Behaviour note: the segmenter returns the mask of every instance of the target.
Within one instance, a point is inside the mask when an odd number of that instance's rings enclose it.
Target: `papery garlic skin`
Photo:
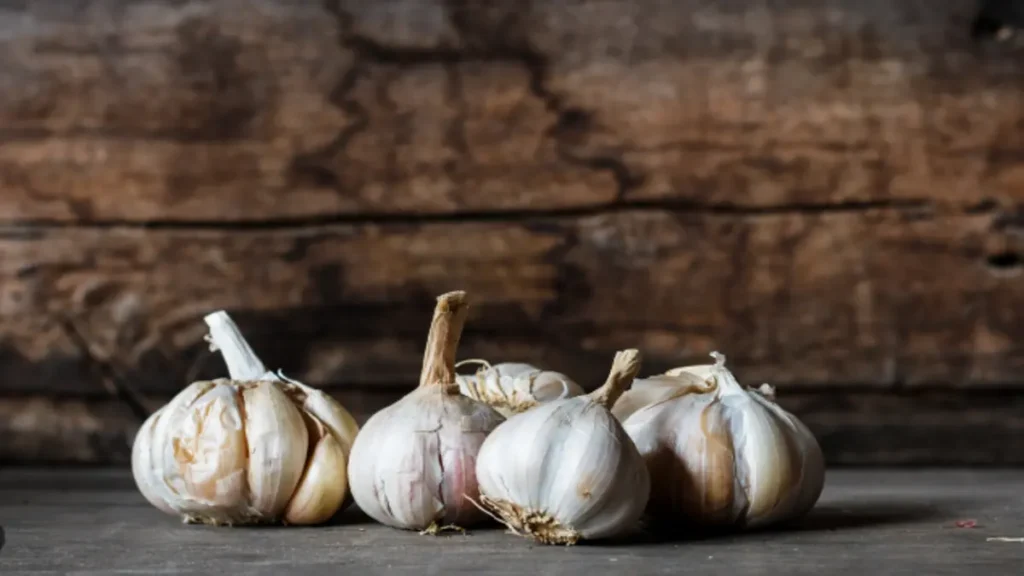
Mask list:
[[[631,350],[618,353],[609,381],[592,394],[554,401],[513,416],[495,429],[483,444],[476,464],[482,503],[514,531],[542,543],[571,545],[582,539],[601,539],[620,535],[634,527],[645,509],[651,481],[642,457],[620,424],[607,409],[631,382],[639,366],[639,352]]]
[[[353,496],[359,506],[368,516],[385,525],[405,529],[425,530],[432,524],[470,526],[486,518],[465,496],[476,498],[478,491],[475,474],[476,456],[488,433],[501,422],[501,417],[487,406],[464,396],[448,393],[437,387],[416,389],[397,403],[377,413],[366,422],[353,448],[349,470]]]
[[[223,353],[231,378],[194,382],[146,420],[133,442],[132,474],[143,496],[163,512],[180,516],[187,522],[223,525],[275,523],[314,524],[327,520],[342,508],[347,495],[346,461],[348,450],[359,427],[339,403],[317,390],[294,381],[287,381],[267,371],[223,311],[206,316],[214,345]]]
[[[467,307],[465,292],[449,292],[439,297],[426,348],[420,386],[392,405],[375,414],[363,425],[350,454],[348,473],[353,497],[360,508],[377,522],[400,529],[421,530],[447,525],[470,526],[487,518],[472,502],[479,497],[475,469],[478,450],[490,431],[505,419],[486,404],[460,394],[455,383],[454,355],[465,319]]]
[[[684,372],[674,376],[665,374],[635,379],[631,388],[622,394],[611,409],[612,414],[622,423],[635,412],[652,404],[663,401],[678,395],[684,391],[708,391],[711,387],[704,379],[693,374]]]
[[[493,365],[481,360],[465,360],[455,366],[471,362],[483,364],[483,368],[472,375],[456,375],[456,381],[462,394],[489,405],[505,417],[528,410],[546,402],[583,395],[584,389],[566,375],[559,372],[544,370],[527,363],[507,362]]]
[[[675,373],[683,377],[676,393],[667,393],[664,387],[657,401],[639,409],[619,411],[625,418],[623,425],[646,461],[652,481],[648,511],[655,518],[667,524],[747,528],[762,527],[798,518],[808,512],[818,500],[824,485],[825,465],[820,447],[813,435],[798,419],[774,403],[770,389],[755,390],[742,388],[724,364],[725,356],[714,353],[716,364],[688,374],[707,374],[707,389],[695,389],[683,370]]]

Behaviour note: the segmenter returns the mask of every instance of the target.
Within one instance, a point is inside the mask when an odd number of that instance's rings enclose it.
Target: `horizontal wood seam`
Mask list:
[[[233,221],[205,220],[137,220],[105,219],[73,222],[47,219],[28,219],[0,220],[0,228],[67,229],[126,229],[249,231],[298,229],[334,225],[405,225],[451,223],[455,224],[484,223],[512,223],[532,221],[540,219],[572,219],[623,213],[664,212],[675,214],[715,215],[735,217],[754,218],[761,216],[806,215],[884,211],[903,211],[927,213],[933,209],[933,203],[925,200],[888,200],[827,203],[802,203],[756,206],[744,206],[728,204],[701,204],[683,201],[630,201],[561,209],[473,211],[434,213],[379,213],[335,214],[311,217]],[[964,206],[963,214],[978,215],[979,211],[975,206]]]

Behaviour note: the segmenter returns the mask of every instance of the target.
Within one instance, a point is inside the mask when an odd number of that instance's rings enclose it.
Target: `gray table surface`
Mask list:
[[[1024,471],[862,471],[830,470],[825,492],[812,514],[791,528],[701,539],[673,537],[639,530],[623,542],[558,547],[537,545],[497,528],[477,529],[466,535],[423,536],[374,524],[354,508],[330,526],[311,528],[215,528],[185,525],[149,506],[137,492],[126,470],[32,470],[8,468],[0,471],[1,574],[244,574],[248,576],[287,574],[603,574],[772,574],[855,575],[1024,574],[1024,481]],[[957,526],[958,521],[975,521],[975,527]]]

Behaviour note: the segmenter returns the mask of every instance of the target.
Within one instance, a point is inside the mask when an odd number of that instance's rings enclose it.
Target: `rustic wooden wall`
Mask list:
[[[774,383],[782,401],[817,431],[832,464],[1024,463],[1024,45],[997,25],[979,28],[975,0],[820,0],[324,1],[41,0],[0,5],[0,461],[125,462],[138,419],[193,378],[223,371],[202,343],[204,313],[229,309],[269,364],[332,391],[363,418],[411,387],[416,377],[434,295],[464,288],[474,301],[461,356],[536,361],[596,385],[618,347],[642,347],[647,374],[723,351],[743,381]]]

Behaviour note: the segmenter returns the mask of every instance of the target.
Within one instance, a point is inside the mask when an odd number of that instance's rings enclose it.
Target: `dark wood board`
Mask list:
[[[743,383],[767,382],[788,389],[832,387],[1018,387],[1024,364],[1024,265],[999,259],[1024,248],[1020,227],[989,215],[960,215],[884,209],[744,216],[634,209],[592,215],[504,221],[415,224],[343,224],[263,230],[11,229],[0,231],[0,287],[5,314],[0,327],[0,394],[105,394],[118,381],[144,395],[171,395],[196,375],[223,376],[222,363],[207,352],[203,315],[220,308],[229,309],[267,365],[314,385],[342,389],[401,386],[417,381],[434,297],[452,289],[467,290],[472,306],[458,357],[526,361],[565,372],[589,389],[603,381],[615,350],[635,346],[644,352],[643,375],[709,359],[711,350],[723,352]]]
[[[822,499],[807,518],[785,529],[726,536],[686,539],[639,529],[620,541],[563,548],[535,545],[496,527],[476,530],[467,535],[422,536],[372,523],[353,508],[331,526],[314,528],[212,528],[186,525],[146,504],[125,472],[0,470],[0,518],[6,543],[0,553],[0,573],[9,576],[36,574],[223,574],[276,575],[286,572],[309,575],[346,573],[365,574],[678,574],[684,572],[737,576],[770,574],[859,576],[865,574],[908,575],[1018,574],[1024,558],[1024,544],[998,541],[989,538],[1024,538],[1024,505],[1019,495],[1023,472],[922,471],[830,472]],[[974,521],[975,528],[958,528],[957,521]]]
[[[242,1],[189,3],[155,0],[65,2],[7,3],[0,15],[0,179],[0,220],[71,222],[244,222],[378,215],[427,215],[548,211],[623,203],[676,203],[762,207],[829,206],[857,203],[1015,206],[1022,199],[1022,45],[972,37],[979,1],[787,0],[768,3],[753,1],[574,0],[566,2],[411,0]]]
[[[367,406],[378,406],[416,381],[433,296],[450,289],[467,289],[474,304],[459,356],[528,361],[569,373],[589,389],[601,381],[616,348],[639,347],[645,353],[644,374],[707,359],[711,350],[724,352],[744,383],[770,382],[819,433],[832,460],[844,463],[1020,463],[1018,407],[1024,366],[1024,217],[1024,41],[1002,29],[1007,12],[989,9],[980,31],[977,0],[571,1],[350,0],[184,3],[168,0],[43,0],[0,5],[0,415],[0,459],[123,463],[126,443],[143,414],[192,379],[223,374],[202,340],[202,315],[222,307],[232,312],[269,366]]]

